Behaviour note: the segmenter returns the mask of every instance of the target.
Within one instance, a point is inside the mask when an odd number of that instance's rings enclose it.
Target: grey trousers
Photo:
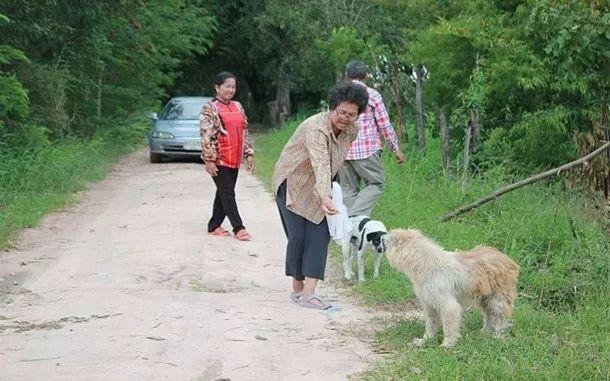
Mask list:
[[[276,196],[276,200],[282,223],[288,242],[286,251],[285,274],[299,280],[304,280],[305,277],[323,280],[324,276],[327,259],[328,245],[330,240],[330,236],[326,218],[324,218],[320,224],[316,224],[293,212],[287,209],[286,204],[286,181],[279,188]]]
[[[385,188],[385,176],[383,166],[381,159],[381,151],[365,159],[355,160],[346,160],[339,172],[339,181],[342,187],[344,203],[348,209],[349,216],[353,216],[362,215],[371,216],[372,210]]]

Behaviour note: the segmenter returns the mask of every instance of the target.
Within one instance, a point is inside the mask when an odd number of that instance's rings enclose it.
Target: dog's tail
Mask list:
[[[502,299],[507,307],[512,310],[517,294],[517,282],[520,266],[509,257],[495,248],[486,246],[477,246],[473,250],[462,253],[459,257],[465,266],[471,280],[470,284],[472,288],[473,295],[484,298],[494,297]],[[508,316],[511,311],[505,311]]]

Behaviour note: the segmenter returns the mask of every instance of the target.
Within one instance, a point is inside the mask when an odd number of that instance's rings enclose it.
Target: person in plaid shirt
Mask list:
[[[367,65],[358,60],[349,62],[346,66],[346,78],[365,87],[369,95],[369,100],[367,108],[358,118],[360,128],[356,140],[352,143],[344,164],[339,173],[339,177],[343,192],[343,200],[349,211],[349,216],[365,215],[370,217],[373,208],[385,187],[385,176],[381,156],[382,145],[381,140],[381,135],[390,149],[395,155],[398,164],[404,163],[404,156],[399,146],[397,137],[390,121],[389,116],[381,95],[378,91],[368,86],[364,82],[367,72]],[[361,183],[365,184],[361,189]]]

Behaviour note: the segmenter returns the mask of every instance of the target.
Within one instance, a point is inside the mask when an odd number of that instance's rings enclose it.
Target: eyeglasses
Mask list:
[[[350,113],[342,109],[338,108],[336,108],[335,111],[336,114],[343,119],[354,121],[359,118],[357,117],[360,116],[356,113]]]

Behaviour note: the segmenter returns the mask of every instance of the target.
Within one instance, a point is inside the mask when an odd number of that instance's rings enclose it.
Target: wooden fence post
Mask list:
[[[472,124],[469,119],[467,126],[465,130],[464,151],[463,157],[462,176],[462,181],[465,182],[468,176],[469,171],[469,167],[470,155],[471,149],[470,151],[472,136]]]
[[[438,119],[439,123],[440,133],[442,148],[442,162],[444,171],[447,172],[449,167],[450,159],[449,132],[446,120],[444,108],[440,107],[438,111],[439,115]]]
[[[422,67],[417,67],[413,69],[415,73],[416,95],[416,121],[418,140],[418,148],[421,153],[425,153],[426,149],[425,133],[424,124],[424,83],[426,75]]]

